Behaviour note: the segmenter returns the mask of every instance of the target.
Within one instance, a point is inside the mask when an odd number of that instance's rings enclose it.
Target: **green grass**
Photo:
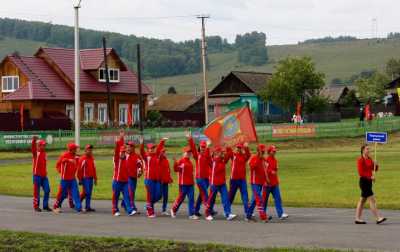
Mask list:
[[[359,147],[363,142],[363,138],[343,138],[341,139],[303,140],[282,142],[277,144],[279,151],[278,156],[280,173],[282,197],[286,206],[305,207],[353,207],[359,196],[358,181],[356,166],[356,159],[359,155]],[[397,189],[400,172],[398,165],[398,160],[400,144],[400,134],[393,134],[389,136],[390,142],[384,146],[379,146],[378,161],[382,167],[377,176],[377,182],[374,188],[381,208],[394,209],[400,209],[400,200]],[[5,164],[0,166],[0,194],[23,196],[30,196],[32,192],[32,186],[31,163],[23,164]],[[111,158],[104,160],[97,160],[99,182],[94,191],[94,198],[99,199],[111,199],[112,163]],[[55,161],[48,161],[49,177],[53,196],[55,196],[58,185],[59,177],[54,168]],[[141,201],[145,200],[143,179],[140,179],[138,184],[137,199]],[[178,187],[175,183],[170,186],[170,200],[174,200],[178,191]],[[173,174],[174,181],[177,181],[175,172]],[[238,195],[236,203],[241,199]]]
[[[186,242],[180,242],[161,240],[156,240],[132,238],[127,239],[121,238],[88,237],[82,236],[64,236],[22,232],[0,231],[0,251],[21,251],[25,252],[30,251],[40,252],[65,251],[97,251],[112,252],[110,251],[153,252],[159,251],[168,252],[176,251],[211,252],[222,252],[226,251],[247,252],[287,252],[291,251],[298,252],[309,252],[316,251],[332,252],[340,250],[326,249],[277,248],[272,248],[256,249],[240,247],[215,244],[197,244]]]

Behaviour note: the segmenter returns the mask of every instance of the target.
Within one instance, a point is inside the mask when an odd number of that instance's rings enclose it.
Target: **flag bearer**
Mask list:
[[[247,143],[239,143],[235,145],[236,150],[234,152],[230,151],[229,157],[232,161],[231,166],[231,176],[230,181],[229,200],[231,205],[234,200],[237,190],[239,189],[241,194],[242,204],[243,202],[244,212],[245,216],[247,216],[248,208],[248,195],[246,177],[246,164],[251,156],[249,148]]]
[[[97,178],[96,167],[94,158],[93,153],[93,145],[89,144],[85,146],[85,154],[80,157],[78,165],[78,170],[77,175],[79,182],[82,186],[82,189],[80,197],[81,201],[85,200],[85,208],[86,212],[93,212],[96,210],[91,207],[91,202],[93,187],[93,185],[97,185]]]
[[[212,222],[213,218],[212,213],[217,193],[220,193],[226,219],[231,220],[235,219],[237,216],[231,213],[231,206],[229,202],[228,193],[226,185],[226,164],[229,160],[229,155],[225,155],[222,147],[216,146],[212,158],[211,180],[210,182],[211,186],[210,190],[210,194],[208,200],[206,212],[206,219]]]
[[[78,186],[76,179],[76,175],[78,164],[78,162],[76,154],[78,146],[74,143],[69,143],[67,146],[68,151],[62,154],[58,160],[56,167],[60,173],[61,177],[59,188],[57,195],[56,201],[54,205],[54,210],[56,213],[60,213],[63,200],[68,197],[68,192],[70,191],[76,211],[79,212],[82,210]]]
[[[188,198],[188,211],[189,219],[196,220],[200,218],[195,215],[194,208],[194,172],[193,165],[191,159],[191,152],[192,154],[191,148],[187,146],[183,150],[183,156],[178,162],[174,157],[174,171],[179,173],[178,174],[179,190],[179,194],[172,207],[171,212],[171,217],[175,218],[180,206],[186,197]]]
[[[277,215],[281,220],[288,218],[288,216],[283,210],[281,197],[279,185],[278,170],[278,162],[275,156],[277,150],[275,145],[269,146],[267,151],[268,155],[266,159],[268,165],[267,168],[267,174],[269,183],[265,185],[263,189],[264,197],[263,196],[264,204],[264,211],[267,212],[267,206],[270,194],[273,196]]]
[[[45,149],[46,144],[45,140],[41,140],[37,141],[38,139],[35,135],[32,139],[31,147],[33,168],[33,207],[36,212],[41,212],[40,205],[40,188],[42,188],[44,192],[43,203],[43,210],[48,211],[53,211],[49,207],[48,203],[49,201],[50,188],[49,183],[47,176],[47,155]]]

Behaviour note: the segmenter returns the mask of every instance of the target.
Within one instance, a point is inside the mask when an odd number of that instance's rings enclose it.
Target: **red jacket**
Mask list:
[[[180,161],[175,162],[174,167],[174,171],[178,173],[178,177],[179,185],[194,185],[194,172],[193,165],[189,157],[184,157],[179,160]]]
[[[76,178],[76,174],[78,166],[79,158],[78,160],[79,157],[69,152],[64,152],[59,158],[57,162],[56,167],[57,171],[61,174],[61,179],[64,180],[72,180]]]
[[[128,182],[128,168],[127,157],[121,158],[120,155],[120,149],[124,144],[124,143],[123,139],[121,139],[116,142],[114,153],[114,167],[113,180],[117,181],[118,182]]]
[[[78,166],[78,170],[77,175],[78,179],[81,180],[84,178],[94,178],[95,181],[97,181],[97,177],[96,170],[95,161],[93,156],[90,156],[90,157],[85,154],[86,155],[81,156],[79,160]]]
[[[234,180],[246,180],[246,164],[250,157],[251,156],[250,151],[248,147],[245,147],[245,153],[241,153],[233,152],[229,149],[228,153],[229,157],[232,161],[231,166],[231,179]]]
[[[140,147],[140,151],[142,158],[144,161],[144,165],[145,179],[160,181],[161,178],[158,163],[161,151],[164,147],[165,140],[161,140],[157,147],[156,152],[156,153],[151,154],[147,152],[145,152],[143,143]]]
[[[44,177],[47,176],[47,164],[46,166],[47,160],[47,155],[44,151],[42,152],[38,151],[37,148],[37,144],[35,139],[33,139],[31,149],[32,153],[33,175]]]
[[[268,162],[267,173],[269,180],[268,186],[272,186],[271,187],[279,185],[278,170],[278,162],[276,158],[272,156],[269,156],[266,158],[267,164]]]
[[[213,157],[212,159],[211,178],[210,184],[217,186],[222,185],[226,183],[226,163],[229,161],[229,157],[227,156],[223,157]]]
[[[133,178],[137,178],[138,176],[138,170],[139,172],[142,168],[142,163],[141,159],[139,155],[135,153],[130,153],[132,154],[127,154],[128,172],[129,177]]]
[[[359,176],[364,178],[371,179],[373,174],[374,166],[374,161],[370,158],[365,159],[364,157],[360,157],[357,161],[357,164]],[[375,167],[376,171],[378,170],[378,166]]]
[[[189,139],[189,144],[191,147],[192,153],[194,158],[196,162],[196,179],[209,179],[210,175],[211,165],[212,163],[211,156],[209,148],[206,148],[205,152],[203,153],[199,153],[196,148],[195,144],[192,138]]]
[[[266,171],[267,165],[266,161],[264,157],[260,157],[257,155],[253,155],[250,160],[249,162],[251,178],[250,177],[251,184],[262,185],[266,184]]]
[[[169,184],[173,182],[172,178],[171,177],[170,170],[170,166],[169,161],[165,156],[161,156],[159,160],[160,171],[161,175],[161,183],[165,184]]]

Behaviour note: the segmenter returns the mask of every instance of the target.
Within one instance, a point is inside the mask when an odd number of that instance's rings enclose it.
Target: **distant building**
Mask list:
[[[227,76],[222,78],[219,84],[215,88],[210,91],[209,95],[208,108],[210,119],[212,119],[234,108],[243,106],[248,103],[257,121],[264,121],[274,117],[283,115],[284,113],[281,109],[270,102],[264,102],[260,96],[260,93],[268,84],[273,74],[269,73],[237,71],[236,71],[232,71]]]
[[[321,95],[327,98],[330,105],[329,111],[339,112],[342,118],[349,118],[358,116],[361,103],[357,97],[354,86],[336,85],[332,85],[322,88]]]
[[[397,115],[400,115],[400,89],[399,91],[400,85],[400,77],[395,79],[388,84],[386,88],[387,93],[386,106],[390,106],[393,107],[392,112]]]
[[[41,48],[32,56],[22,56],[15,54],[6,56],[0,63],[1,91],[0,96],[0,112],[14,112],[19,110],[22,104],[26,115],[35,120],[46,118],[50,115],[64,116],[74,120],[74,50],[62,48]],[[80,58],[81,70],[80,74],[81,118],[82,122],[104,124],[107,120],[108,115],[107,108],[107,95],[103,49],[88,49],[80,51]],[[128,124],[128,109],[132,108],[132,114],[134,121],[138,122],[138,83],[136,74],[129,69],[119,56],[114,49],[108,48],[106,52],[111,86],[112,118],[116,125]],[[147,86],[143,85],[144,100],[142,105],[147,105],[147,96],[152,93]],[[35,125],[29,125],[34,129]]]
[[[159,111],[165,120],[168,120],[176,122],[187,121],[198,122],[198,125],[204,125],[205,118],[204,111],[204,101],[203,97],[193,95],[175,94],[165,94],[152,101],[153,104],[148,107],[149,111]]]

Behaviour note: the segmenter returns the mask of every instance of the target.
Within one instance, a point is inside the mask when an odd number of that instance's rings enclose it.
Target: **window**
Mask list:
[[[215,105],[208,105],[208,112],[210,113],[214,113],[215,107]]]
[[[119,82],[119,69],[111,68],[109,68],[109,77],[110,83],[114,83]],[[105,68],[100,68],[99,71],[99,81],[102,82],[106,82],[106,75]]]
[[[67,117],[71,119],[72,120],[74,120],[74,105],[72,104],[67,104],[66,107],[66,113]]]
[[[139,122],[139,105],[137,104],[133,104],[132,107],[133,123],[135,125],[137,125]]]
[[[103,103],[99,103],[101,104],[98,104],[98,122],[101,124],[103,124],[107,122],[107,104]]]
[[[128,114],[128,104],[120,104],[119,107],[119,124],[121,125],[125,125],[127,124]]]
[[[94,117],[94,104],[92,103],[84,103],[84,121],[87,122],[92,122]]]
[[[2,92],[13,92],[19,88],[19,76],[3,76],[2,79]]]

